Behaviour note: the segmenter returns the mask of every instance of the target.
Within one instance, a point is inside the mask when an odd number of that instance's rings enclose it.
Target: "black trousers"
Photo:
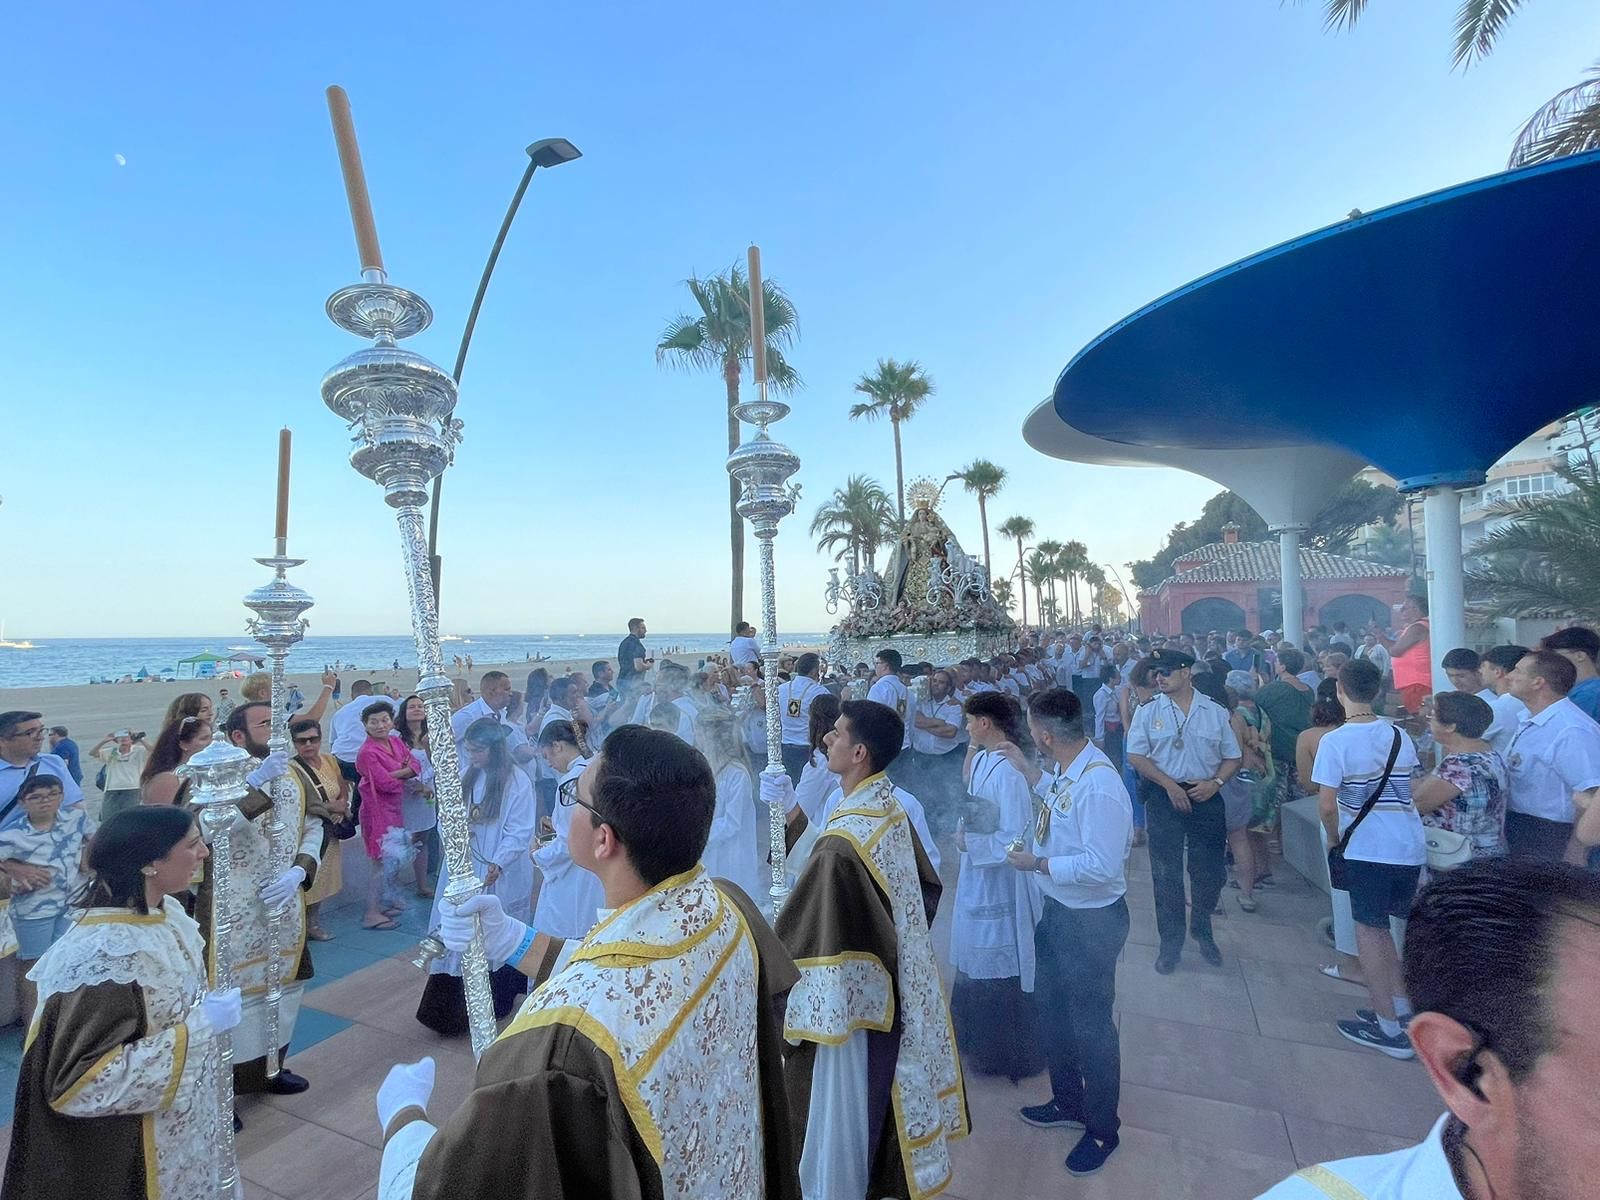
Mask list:
[[[804,768],[811,756],[811,748],[807,745],[797,745],[783,742],[781,749],[783,765],[793,784],[798,785]]]
[[[1188,931],[1198,940],[1212,939],[1212,913],[1218,902],[1225,881],[1226,817],[1220,794],[1204,802],[1192,804],[1189,814],[1179,813],[1163,788],[1141,776],[1137,787],[1146,807],[1149,851],[1157,925],[1162,954],[1180,951],[1185,940],[1185,898],[1184,873],[1186,850],[1189,885]]]
[[[359,820],[361,801],[360,786],[360,775],[353,763],[341,759],[337,760],[342,778],[350,783],[350,799],[348,820],[352,826],[358,824]]]
[[[1125,897],[1103,908],[1069,908],[1046,896],[1035,932],[1036,968],[1035,1003],[1040,1039],[1048,1066],[1054,1100],[1067,1114],[1082,1114],[1087,1132],[1103,1140],[1116,1136],[1120,1125],[1120,1043],[1113,1017],[1116,964],[1129,932],[1129,915]]]
[[[1557,822],[1523,813],[1506,812],[1505,831],[1510,853],[1514,857],[1534,858],[1558,861],[1563,858],[1574,827],[1572,823]]]

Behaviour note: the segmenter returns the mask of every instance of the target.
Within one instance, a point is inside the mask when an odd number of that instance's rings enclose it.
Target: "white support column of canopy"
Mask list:
[[[1282,615],[1282,638],[1303,649],[1303,617],[1305,608],[1304,589],[1299,560],[1299,536],[1305,530],[1305,525],[1275,525],[1268,529],[1279,537]]]
[[[1433,686],[1436,692],[1451,691],[1451,685],[1440,663],[1444,654],[1451,649],[1467,645],[1464,598],[1463,557],[1461,537],[1461,495],[1452,485],[1428,488],[1424,496],[1423,513],[1426,544],[1427,588],[1430,622],[1430,649]]]

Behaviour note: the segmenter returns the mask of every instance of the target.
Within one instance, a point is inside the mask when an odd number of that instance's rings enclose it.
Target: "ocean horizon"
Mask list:
[[[267,651],[245,633],[172,638],[81,638],[41,639],[32,649],[0,648],[0,688],[78,685],[179,671],[181,661],[206,652],[222,656],[246,652],[264,657]],[[442,649],[447,669],[456,655],[473,657],[475,664],[531,662],[537,655],[549,660],[614,659],[624,632],[597,634],[445,634]],[[308,636],[292,648],[286,660],[289,672],[318,672],[337,661],[364,671],[417,667],[413,637],[404,634],[387,636]],[[710,633],[650,633],[644,642],[659,658],[666,647],[676,647],[683,656],[696,656],[727,649],[729,637]],[[798,632],[781,634],[783,642],[815,644],[826,640],[826,634]],[[228,665],[217,663],[219,674]]]

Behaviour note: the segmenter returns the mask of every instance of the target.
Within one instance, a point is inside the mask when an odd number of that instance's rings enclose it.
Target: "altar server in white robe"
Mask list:
[[[541,820],[541,843],[532,856],[543,877],[532,923],[536,929],[555,938],[576,940],[585,937],[598,920],[598,911],[604,904],[603,886],[597,875],[572,861],[569,838],[574,808],[571,797],[575,795],[576,781],[591,760],[579,753],[576,731],[570,722],[558,721],[546,725],[539,735],[539,749],[557,782],[557,800],[552,817]]]
[[[766,876],[766,825],[758,820],[754,780],[745,757],[738,723],[729,709],[713,706],[702,713],[698,728],[701,746],[716,780],[716,809],[702,861],[709,875],[735,884],[759,904],[764,904],[771,882]]]

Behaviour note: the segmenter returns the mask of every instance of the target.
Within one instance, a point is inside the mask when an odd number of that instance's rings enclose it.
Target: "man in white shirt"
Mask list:
[[[1373,662],[1356,659],[1340,667],[1337,696],[1346,713],[1346,723],[1328,731],[1318,745],[1311,778],[1319,790],[1319,810],[1330,847],[1343,846],[1344,871],[1356,933],[1358,955],[1372,1000],[1373,1009],[1358,1011],[1354,1020],[1338,1020],[1336,1028],[1347,1040],[1402,1060],[1415,1056],[1402,1024],[1411,1011],[1402,988],[1401,965],[1391,932],[1390,918],[1404,918],[1409,911],[1426,857],[1425,836],[1411,796],[1411,774],[1420,765],[1411,738],[1372,711],[1381,690],[1381,675]]]
[[[1482,655],[1480,662],[1480,675],[1487,689],[1479,694],[1490,705],[1494,718],[1484,736],[1504,760],[1509,753],[1510,743],[1521,723],[1529,714],[1527,706],[1510,691],[1510,677],[1517,664],[1529,653],[1528,648],[1518,645],[1503,645],[1491,648]]]
[[[1072,690],[1072,677],[1077,670],[1077,653],[1081,645],[1081,636],[1074,634],[1070,640],[1058,638],[1051,646],[1054,651],[1053,664],[1056,685]]]
[[[756,637],[757,629],[748,622],[740,622],[736,628],[729,649],[731,664],[736,668],[751,664],[755,664],[759,670],[762,659],[760,647]]]
[[[910,747],[909,691],[899,677],[903,661],[900,653],[892,648],[885,648],[876,653],[873,667],[874,681],[868,691],[867,699],[882,703],[894,710],[906,726],[902,750]]]
[[[1125,746],[1126,759],[1139,776],[1139,794],[1146,807],[1150,859],[1160,947],[1155,966],[1160,974],[1170,974],[1178,965],[1185,938],[1184,862],[1187,848],[1189,891],[1188,934],[1196,941],[1203,959],[1214,966],[1223,962],[1212,933],[1212,918],[1225,878],[1226,817],[1220,791],[1241,765],[1242,752],[1226,710],[1194,689],[1191,679],[1194,656],[1166,646],[1152,655],[1150,674],[1160,694],[1136,710]]]
[[[1036,1004],[1040,1036],[1050,1073],[1052,1099],[1020,1110],[1023,1120],[1038,1126],[1083,1127],[1084,1134],[1066,1160],[1067,1170],[1076,1177],[1097,1172],[1119,1143],[1120,1044],[1113,1016],[1116,965],[1129,931],[1125,868],[1132,837],[1132,804],[1117,769],[1087,738],[1083,706],[1071,691],[1058,688],[1039,693],[1028,707],[1028,726],[1035,745],[1054,764],[1052,774],[1044,774],[1033,759],[1008,742],[997,748],[1023,774],[1043,802],[1030,847],[1007,852],[1012,867],[1037,874],[1044,909],[1036,929]]]
[[[452,731],[461,763],[466,761],[464,740],[467,729],[478,719],[489,718],[508,729],[506,746],[517,765],[526,765],[534,759],[535,751],[529,742],[525,731],[506,716],[512,697],[513,687],[509,676],[502,671],[492,670],[483,674],[480,680],[479,697],[453,714],[451,721]],[[343,717],[344,709],[335,720]]]
[[[1554,651],[1533,651],[1522,658],[1510,676],[1510,689],[1530,710],[1509,742],[1506,758],[1510,782],[1506,830],[1511,855],[1558,859],[1574,851],[1572,835],[1576,816],[1572,793],[1600,787],[1600,727],[1566,697],[1576,678],[1576,671],[1569,659]]]
[[[679,710],[678,728],[674,731],[680,739],[691,745],[695,745],[695,722],[696,712],[693,702],[687,695],[689,676],[687,668],[674,662],[665,662],[657,666],[654,689],[641,696],[633,714],[632,724],[649,724],[652,711],[658,704],[669,703]]]
[[[1110,664],[1110,657],[1098,635],[1091,635],[1078,656],[1074,670],[1073,691],[1078,697],[1086,712],[1092,710],[1093,696],[1100,684],[1100,673],[1103,667]]]
[[[350,787],[350,822],[359,820],[361,800],[360,789],[360,776],[355,765],[357,756],[366,739],[366,731],[362,719],[368,707],[385,697],[374,694],[371,680],[359,679],[352,682],[349,700],[336,710],[329,725],[329,751],[338,763],[341,775]]]
[[[940,832],[951,832],[960,798],[964,720],[961,703],[954,696],[954,677],[950,671],[941,669],[929,676],[929,696],[915,703],[911,736],[911,757],[919,793],[933,813]]]
[[[805,652],[797,660],[793,677],[779,685],[778,692],[783,764],[792,782],[798,785],[801,773],[810,758],[810,710],[817,696],[827,692],[820,682],[821,662],[817,653]]]
[[[1569,1200],[1593,1195],[1600,1175],[1600,1139],[1594,1135],[1595,1074],[1600,1058],[1600,1026],[1585,1018],[1600,990],[1600,878],[1568,864],[1488,857],[1437,875],[1419,895],[1410,913],[1405,940],[1405,988],[1418,1010],[1409,1027],[1412,1042],[1448,1111],[1419,1145],[1398,1151],[1307,1167],[1269,1190],[1257,1200],[1327,1200],[1331,1197],[1360,1197],[1364,1200]]]

